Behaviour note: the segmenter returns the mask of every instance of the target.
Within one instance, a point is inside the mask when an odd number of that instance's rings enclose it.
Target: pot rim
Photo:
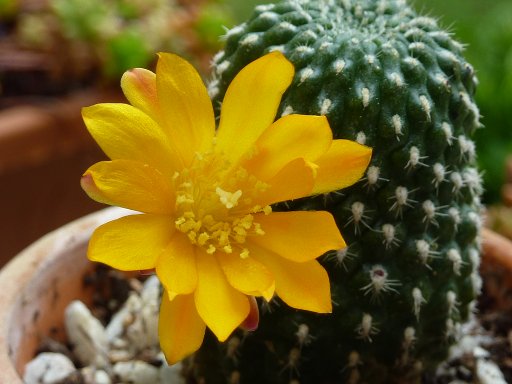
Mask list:
[[[23,306],[23,302],[27,291],[34,290],[33,286],[38,278],[38,273],[52,267],[55,262],[65,253],[82,248],[86,245],[95,228],[104,223],[134,212],[132,211],[116,207],[109,207],[75,220],[47,234],[23,250],[0,270],[0,383],[22,384],[21,378],[23,367],[18,362],[20,355],[19,348],[24,331],[15,330],[13,325],[27,320],[15,316],[20,313],[19,308]],[[84,263],[89,261],[84,256]]]

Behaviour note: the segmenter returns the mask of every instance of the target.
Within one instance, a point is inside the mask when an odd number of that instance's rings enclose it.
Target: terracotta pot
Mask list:
[[[99,88],[88,88],[58,97],[21,98],[16,106],[0,110],[0,209],[2,216],[0,223],[0,231],[7,241],[0,241],[0,267],[24,248],[46,233],[70,221],[101,208],[84,194],[79,185],[80,175],[92,164],[105,158],[85,128],[80,112],[82,107],[105,101],[121,101],[122,97],[119,91]]]
[[[0,383],[23,384],[22,379],[25,364],[32,359],[41,340],[48,336],[64,342],[65,338],[63,328],[64,310],[69,302],[78,298],[86,303],[91,302],[92,292],[83,285],[84,275],[92,270],[93,265],[87,259],[85,255],[87,244],[93,230],[102,223],[130,213],[130,211],[118,208],[108,208],[73,222],[47,235],[22,252],[0,271]],[[483,235],[483,244],[482,271],[485,275],[490,273],[502,276],[512,275],[512,241],[484,228]],[[494,296],[502,296],[502,292],[496,292],[486,286],[486,292]],[[512,282],[511,284],[500,287],[512,289]]]
[[[89,238],[95,228],[105,222],[127,214],[129,211],[118,208],[109,208],[84,217],[65,226],[45,236],[23,251],[0,271],[0,383],[11,384],[22,384],[24,365],[33,358],[38,345],[44,337],[50,335],[58,340],[65,340],[63,328],[64,311],[68,303],[76,298],[88,303],[93,295],[83,284],[83,276],[92,269],[92,263],[86,259],[86,249]]]

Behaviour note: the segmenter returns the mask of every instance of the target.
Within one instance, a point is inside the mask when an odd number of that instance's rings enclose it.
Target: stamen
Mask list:
[[[221,202],[226,208],[230,209],[236,206],[238,203],[239,198],[242,196],[242,191],[238,190],[233,193],[226,191],[225,191],[219,187],[217,187],[215,191],[216,193],[219,197]]]

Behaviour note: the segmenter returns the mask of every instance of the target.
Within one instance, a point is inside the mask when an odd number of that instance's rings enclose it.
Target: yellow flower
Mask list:
[[[326,118],[322,116],[289,115],[274,121],[280,99],[294,77],[294,67],[282,54],[275,52],[256,60],[243,69],[232,82],[222,104],[220,122],[216,131],[213,109],[205,87],[197,73],[190,64],[176,55],[160,53],[156,73],[137,68],[125,73],[120,83],[130,104],[100,104],[83,109],[83,117],[90,133],[111,160],[94,164],[83,175],[82,186],[91,198],[107,204],[120,206],[142,212],[107,223],[97,229],[90,240],[88,258],[122,270],[155,270],[164,287],[159,324],[161,346],[169,362],[173,363],[198,349],[202,342],[206,325],[223,342],[248,316],[255,296],[270,300],[275,293],[291,307],[322,313],[332,312],[328,274],[315,258],[329,250],[343,248],[345,244],[331,214],[324,212],[272,212],[271,204],[339,189],[352,184],[360,178],[370,159],[372,149],[347,140],[334,140]]]

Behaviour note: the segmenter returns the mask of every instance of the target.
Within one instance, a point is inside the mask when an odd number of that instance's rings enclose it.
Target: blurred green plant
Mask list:
[[[0,0],[0,21],[8,20],[9,19],[13,17],[16,13],[18,9],[19,3],[18,5],[18,0]]]
[[[438,17],[443,25],[450,26],[459,41],[467,44],[465,55],[470,63],[475,67],[479,81],[476,98],[482,116],[481,120],[485,128],[477,131],[476,137],[479,163],[483,173],[486,192],[484,198],[486,203],[491,203],[499,200],[501,187],[504,181],[504,164],[507,154],[512,154],[512,0],[494,0],[490,1],[472,0],[416,0],[417,9],[423,8],[425,14]]]
[[[216,52],[221,46],[220,37],[227,27],[234,26],[233,10],[223,0],[48,0],[48,7],[42,10],[23,12],[18,16],[17,30],[21,43],[26,47],[48,51],[57,50],[59,54],[72,56],[65,61],[74,62],[76,57],[80,58],[80,66],[98,69],[105,79],[117,80],[125,70],[135,67],[149,67],[156,57],[155,53],[159,51],[173,51],[190,59],[205,70],[209,61],[206,57]]]

